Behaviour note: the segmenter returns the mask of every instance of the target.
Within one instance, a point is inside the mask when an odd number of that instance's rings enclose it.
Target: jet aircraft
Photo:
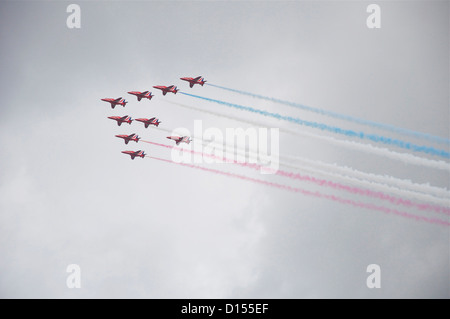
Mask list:
[[[173,85],[169,86],[154,86],[152,87],[161,90],[163,95],[165,95],[169,92],[176,94],[179,90],[176,86]]]
[[[154,96],[150,93],[152,92],[146,91],[142,92],[136,91],[130,91],[129,94],[134,95],[136,96],[138,101],[141,101],[142,98],[146,98],[150,100]]]
[[[135,141],[137,143],[140,139],[140,137],[136,134],[134,133],[130,135],[115,135],[116,137],[124,139],[125,144],[128,144],[129,141]]]
[[[116,105],[122,105],[124,107],[128,102],[124,99],[121,97],[120,97],[116,99],[112,98],[107,98],[101,99],[102,101],[109,102],[111,104],[111,108],[113,108],[114,109]]]
[[[191,89],[195,84],[200,84],[202,86],[207,82],[203,77],[199,76],[195,78],[189,77],[184,77],[180,78],[181,80],[188,81]]]
[[[154,125],[158,127],[161,122],[162,121],[160,121],[154,117],[153,117],[149,119],[145,118],[139,118],[134,120],[144,123],[146,129],[150,125]]]
[[[175,141],[176,143],[176,145],[178,145],[182,142],[188,144],[193,140],[190,137],[186,136],[180,137],[182,136],[168,136],[167,139],[170,139]]]
[[[126,115],[122,117],[118,116],[112,116],[108,117],[109,119],[116,120],[118,125],[118,126],[122,126],[120,125],[125,122],[126,123],[131,124],[133,120],[132,118],[127,115]]]
[[[134,160],[135,157],[139,157],[144,158],[146,155],[144,151],[138,150],[140,151],[122,151],[122,153],[130,155],[132,160]]]

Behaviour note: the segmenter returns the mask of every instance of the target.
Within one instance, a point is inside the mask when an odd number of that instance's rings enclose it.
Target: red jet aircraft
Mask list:
[[[139,141],[140,137],[137,135],[133,133],[134,134],[128,135],[114,135],[119,138],[123,138],[126,145],[130,141],[135,141],[137,143]]]
[[[134,160],[135,157],[139,157],[143,158],[147,155],[143,152],[145,151],[138,150],[140,151],[122,151],[122,153],[130,155],[132,160]]]
[[[146,91],[142,92],[136,91],[130,91],[128,93],[136,96],[138,101],[141,101],[142,98],[146,98],[150,100],[154,96],[150,93],[152,92]]]
[[[176,94],[179,90],[176,86],[172,85],[170,86],[154,86],[152,87],[158,89],[162,90],[163,95],[167,95],[165,94],[169,92]]]
[[[118,116],[112,116],[108,117],[109,119],[116,120],[119,127],[122,123],[125,122],[129,124],[131,124],[133,120],[132,118],[127,115],[126,115],[122,117]]]
[[[143,118],[135,119],[137,121],[144,123],[146,129],[150,124],[153,125],[154,125],[158,127],[161,122],[162,121],[160,121],[154,117],[150,118],[152,119]]]
[[[175,141],[176,143],[176,145],[178,145],[182,142],[188,144],[192,141],[190,137],[186,136],[181,137],[177,136],[168,136],[167,139],[170,139]]]
[[[195,78],[189,77],[184,77],[180,78],[181,80],[188,81],[191,89],[195,84],[200,84],[202,86],[207,82],[203,77],[199,76]]]
[[[111,98],[107,98],[101,99],[102,101],[109,102],[111,104],[111,108],[113,108],[113,110],[116,105],[122,105],[124,107],[128,102],[126,100],[121,97],[120,97],[116,99]]]

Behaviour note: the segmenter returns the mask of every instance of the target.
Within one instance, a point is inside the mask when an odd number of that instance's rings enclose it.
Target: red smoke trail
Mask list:
[[[277,175],[297,180],[309,182],[322,186],[329,187],[335,189],[349,192],[353,194],[361,195],[376,198],[382,200],[388,201],[396,205],[403,205],[409,207],[414,207],[421,210],[434,211],[439,213],[450,214],[450,208],[435,205],[415,203],[407,199],[403,199],[379,192],[362,188],[354,187],[330,181],[296,173],[287,172],[282,170],[278,170],[274,172]],[[215,155],[198,152],[191,150],[148,141],[140,140],[143,142],[171,149],[187,151],[193,154],[196,154],[231,163],[259,170],[267,168],[257,164],[243,163],[223,158]]]
[[[384,193],[356,187],[349,186],[338,183],[331,181],[316,178],[296,173],[286,172],[279,169],[276,173],[277,175],[284,176],[290,178],[304,181],[308,181],[322,186],[327,186],[332,188],[346,191],[355,194],[367,196],[372,197],[391,202],[392,204],[408,206],[409,207],[414,207],[421,210],[430,210],[434,211],[438,213],[442,213],[450,215],[450,208],[435,205],[415,203],[407,199],[404,199],[389,195]]]
[[[355,207],[369,209],[400,216],[418,221],[422,221],[446,226],[450,226],[450,222],[445,221],[434,218],[430,218],[422,216],[419,216],[389,208],[375,205],[374,204],[359,202],[347,199],[341,198],[337,196],[324,194],[317,191],[313,192],[299,188],[275,183],[249,177],[232,173],[185,163],[177,163],[170,160],[160,158],[147,155],[146,157],[164,162],[176,164],[209,172],[230,177],[238,178],[239,179],[269,186],[276,188],[290,191],[303,194],[304,195],[323,199],[327,199],[332,201],[347,205],[351,205]]]

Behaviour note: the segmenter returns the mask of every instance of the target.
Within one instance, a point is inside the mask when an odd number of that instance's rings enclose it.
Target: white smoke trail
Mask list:
[[[418,138],[422,138],[436,143],[440,143],[450,145],[450,140],[448,139],[426,133],[414,131],[387,124],[374,122],[369,120],[362,119],[347,115],[338,113],[331,111],[308,106],[292,102],[248,92],[247,91],[239,90],[217,85],[208,82],[207,85],[229,91],[273,102],[291,106],[300,109],[339,119],[348,121],[359,124],[366,125],[385,130]]]
[[[418,184],[408,180],[401,179],[386,175],[380,175],[362,172],[348,167],[311,160],[302,157],[285,155],[280,155],[281,160],[279,165],[324,175],[329,175],[352,182],[390,191],[405,196],[412,197],[445,205],[449,204],[450,193],[448,190],[426,184]],[[306,132],[298,132],[280,128],[280,131],[293,134],[318,138],[332,142],[337,142],[347,146],[362,147],[372,151],[383,153],[391,153],[396,158],[400,157],[404,160],[411,160],[411,158],[421,164],[432,162],[439,162],[431,160],[419,158],[413,155],[393,152],[392,151],[350,141],[343,141],[328,137]],[[228,152],[236,152],[241,155],[258,160],[258,153],[254,150],[245,151],[245,150],[232,148],[227,145],[205,141],[200,137],[194,136],[195,139],[206,145],[214,146]],[[261,126],[261,123],[240,119],[190,106],[173,102],[168,102],[179,106],[238,121],[257,126]],[[447,163],[443,162],[437,165],[443,164],[448,167]],[[419,161],[424,159],[424,162]]]
[[[326,136],[303,131],[297,131],[284,128],[279,128],[280,131],[286,133],[298,136],[308,137],[322,140],[333,144],[337,144],[341,146],[377,155],[408,164],[422,166],[447,171],[445,172],[450,172],[450,164],[441,160],[435,160],[419,157],[415,155],[407,153],[400,153],[384,148],[377,147],[370,144],[364,144],[353,141],[345,140],[340,140],[330,136]],[[251,121],[222,114],[183,104],[170,101],[166,102],[182,107],[229,119],[242,122],[259,127],[267,127],[267,125],[263,123]]]
[[[377,143],[381,143],[398,147],[412,151],[430,154],[446,158],[450,158],[450,153],[445,149],[437,149],[431,146],[419,145],[393,138],[373,134],[369,134],[362,131],[356,131],[328,125],[327,124],[308,121],[298,118],[255,108],[201,96],[184,92],[180,92],[180,94],[216,103],[222,105],[240,110],[257,114],[283,121],[293,123],[301,126],[308,127],[341,135],[352,138],[358,138],[362,140],[366,140]]]
[[[296,156],[280,155],[279,165],[285,167],[324,176],[330,176],[354,184],[362,185],[382,191],[387,191],[398,195],[446,206],[450,206],[450,193],[444,189],[424,184],[415,184],[410,181],[399,179],[389,176],[385,176],[362,172],[351,168],[339,166],[336,164],[330,164],[312,160]],[[253,159],[256,163],[259,159],[258,152],[252,149],[245,150],[225,144],[221,144],[216,142],[202,141],[203,145],[212,146],[219,149],[224,154],[238,154]],[[201,140],[197,136],[195,140]]]

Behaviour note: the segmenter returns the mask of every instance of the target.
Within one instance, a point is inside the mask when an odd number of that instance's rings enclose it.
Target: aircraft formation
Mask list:
[[[123,116],[110,116],[106,118],[116,121],[118,126],[120,126],[124,123],[128,123],[130,126],[133,121],[142,122],[147,129],[151,124],[158,128],[161,122],[157,117],[148,118],[141,118],[133,119],[127,115]],[[111,108],[113,109],[118,105],[125,107],[128,102],[122,96],[117,98],[102,98],[101,101],[110,103]],[[149,91],[129,91],[128,94],[136,96],[138,102],[144,99],[151,100],[154,95]],[[162,91],[163,97],[168,93],[176,94],[179,90],[176,85],[162,86],[157,85],[152,87]],[[201,76],[194,77],[196,78],[188,77],[183,77],[179,79],[189,82],[191,88],[196,84],[203,86],[207,81]],[[114,136],[123,139],[126,145],[131,141],[138,143],[141,138],[136,134],[134,133],[129,135],[119,134]],[[183,143],[189,144],[192,140],[190,136],[167,136],[167,139],[175,141],[176,145]],[[130,156],[133,161],[135,157],[143,158],[147,155],[143,150],[133,151],[126,150],[121,152]]]
[[[437,217],[424,215],[426,212],[450,215],[448,201],[450,194],[446,188],[427,184],[416,183],[393,176],[365,172],[346,166],[313,160],[299,156],[285,155],[281,154],[277,159],[277,167],[271,174],[299,182],[311,183],[329,190],[324,192],[312,191],[288,184],[268,181],[202,166],[180,163],[148,155],[142,150],[125,150],[121,153],[128,155],[133,160],[137,157],[144,157],[218,174],[312,197],[326,199],[337,203],[400,216],[411,219],[450,227],[450,223],[446,220]],[[431,169],[448,171],[449,162],[421,156],[413,153],[421,153],[445,159],[450,159],[450,153],[444,148],[437,148],[433,145],[424,145],[402,140],[397,135],[412,137],[435,143],[450,145],[450,140],[437,136],[358,118],[353,116],[308,106],[273,97],[265,96],[241,90],[208,83],[209,86],[239,94],[320,114],[320,116],[338,119],[349,123],[340,125],[357,124],[386,131],[381,135],[354,130],[350,127],[340,127],[323,123],[309,121],[289,115],[193,94],[181,91],[174,85],[164,86],[156,84],[153,88],[160,90],[163,97],[169,93],[180,94],[244,112],[248,112],[269,118],[314,130],[320,130],[322,134],[280,127],[279,130],[290,134],[322,140],[340,147],[346,147],[352,151],[359,151],[381,157]],[[120,126],[124,123],[130,125],[135,121],[143,124],[146,129],[150,126],[159,127],[162,122],[156,117],[134,119],[128,115],[107,117]],[[114,135],[127,145],[131,142],[146,143],[171,149],[176,147],[153,141],[146,141],[135,133]],[[213,110],[201,110],[192,106],[178,104],[183,107],[239,121],[255,126],[267,125],[253,120],[242,119],[239,115],[233,116],[217,113]],[[368,197],[381,203],[379,204],[328,194],[332,190],[349,193],[351,196]],[[125,108],[128,102],[122,97],[116,98],[103,98],[102,101],[109,103],[113,110],[116,106]],[[237,161],[227,158],[227,162],[251,169],[261,170],[268,168],[263,165]],[[129,91],[128,94],[136,96],[138,103],[144,99],[151,100],[154,95],[149,91]],[[197,84],[202,86],[207,82],[203,77],[183,77],[179,79],[188,82],[191,89]],[[190,136],[166,136],[177,145],[181,143],[189,144],[192,140]],[[304,174],[305,170],[316,174],[330,176],[330,180]],[[396,206],[403,206],[416,210],[418,214],[402,211]],[[201,155],[214,159],[224,159],[215,155],[203,153]],[[288,167],[289,171],[279,168],[278,165]],[[185,149],[193,155],[197,151]],[[171,131],[161,126],[161,130]],[[404,150],[400,152],[393,147]],[[291,169],[302,171],[297,173]],[[375,146],[382,143],[383,147]],[[343,137],[338,139],[334,135]],[[360,142],[352,140],[358,138]],[[392,149],[385,147],[392,145]],[[386,192],[379,192],[381,188]],[[342,184],[340,180],[347,181]]]

